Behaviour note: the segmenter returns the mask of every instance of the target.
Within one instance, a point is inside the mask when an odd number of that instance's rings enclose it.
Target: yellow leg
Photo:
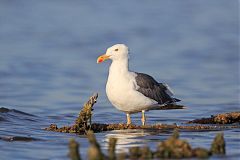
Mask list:
[[[131,120],[130,115],[131,114],[127,113],[127,125],[130,125],[131,124]]]
[[[145,124],[146,119],[145,116],[145,110],[142,110],[142,126],[146,125]]]

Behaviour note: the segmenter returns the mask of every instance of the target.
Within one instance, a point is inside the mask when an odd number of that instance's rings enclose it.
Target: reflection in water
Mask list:
[[[126,151],[128,147],[138,146],[140,144],[146,144],[147,140],[148,139],[144,139],[144,136],[147,136],[152,134],[154,134],[149,131],[141,130],[115,130],[117,131],[108,132],[110,133],[106,134],[104,141],[105,141],[103,148],[106,149],[108,146],[109,138],[112,137],[117,138],[117,144],[116,148],[117,152]]]
[[[112,137],[117,138],[117,142],[116,149],[117,152],[127,151],[129,147],[147,145],[153,147],[159,142],[167,137],[172,134],[173,129],[163,129],[159,130],[151,129],[137,129],[133,130],[116,130],[108,132],[107,131],[103,139],[104,143],[100,145],[102,145],[103,149],[107,149],[108,147],[109,138]]]

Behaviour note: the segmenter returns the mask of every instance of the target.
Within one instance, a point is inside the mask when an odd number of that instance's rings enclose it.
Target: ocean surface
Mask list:
[[[108,100],[105,93],[105,87],[110,61],[100,64],[96,64],[97,57],[105,52],[107,48],[117,43],[125,43],[130,49],[130,66],[131,70],[149,74],[160,82],[168,83],[174,91],[176,97],[182,100],[181,104],[188,106],[186,110],[147,111],[147,124],[165,123],[170,124],[174,123],[181,124],[197,118],[206,117],[215,114],[240,110],[239,99],[240,88],[239,73],[239,0],[207,0],[195,1],[189,0],[179,1],[175,0],[167,1],[162,0],[156,1],[97,1],[31,0],[0,0],[0,106],[11,110],[0,113],[0,160],[21,159],[49,159],[54,160],[67,159],[69,139],[73,137],[80,143],[81,154],[86,160],[88,143],[86,137],[73,134],[56,133],[42,130],[55,122],[58,126],[71,125],[84,103],[95,92],[99,93],[98,103],[94,107],[93,122],[102,123],[124,123],[126,119],[125,114],[115,109]],[[159,132],[153,132],[141,130],[127,130],[97,133],[96,136],[105,152],[109,136],[118,137],[117,151],[125,150],[131,146],[146,144],[154,149],[160,141],[164,140],[172,134],[172,130],[159,130]],[[226,143],[227,155],[222,157],[214,156],[209,159],[238,159],[240,147],[240,129],[227,129],[229,130],[195,131],[180,131],[180,137],[189,141],[192,146],[209,148],[214,136],[219,132],[224,132]],[[140,114],[136,114],[131,116],[134,124],[141,124]]]

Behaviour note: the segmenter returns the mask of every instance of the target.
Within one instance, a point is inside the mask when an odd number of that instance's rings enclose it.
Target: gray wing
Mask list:
[[[160,104],[167,104],[176,102],[181,100],[171,97],[172,96],[172,92],[169,87],[165,84],[163,83],[159,83],[152,77],[146,74],[142,73],[135,73],[137,74],[136,78],[136,82],[139,88],[136,90],[139,92],[143,94],[143,95],[156,101]]]

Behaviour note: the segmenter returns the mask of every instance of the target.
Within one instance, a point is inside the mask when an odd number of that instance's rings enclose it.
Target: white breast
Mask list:
[[[137,91],[136,90],[136,82],[135,80],[136,74],[133,72],[126,71],[122,72],[117,72],[113,70],[115,68],[111,67],[113,68],[110,68],[108,79],[106,87],[106,91],[108,98],[113,105],[114,106],[118,109],[122,111],[131,113],[132,112],[137,112],[142,110],[147,107],[145,106],[150,106],[156,104],[157,104],[157,102],[144,96],[144,95]]]

